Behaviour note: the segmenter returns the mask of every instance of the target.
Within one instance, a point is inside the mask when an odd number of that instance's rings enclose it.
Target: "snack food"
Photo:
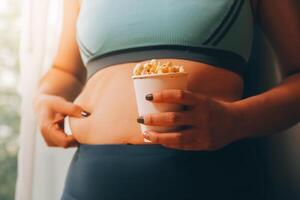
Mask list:
[[[163,64],[159,63],[157,60],[153,59],[151,61],[144,63],[146,64],[139,63],[134,67],[132,76],[136,98],[139,117],[149,113],[172,112],[179,111],[183,109],[183,105],[171,103],[157,103],[146,101],[145,97],[147,94],[166,89],[172,89],[187,90],[187,79],[188,73],[184,70],[183,66],[174,66],[171,62],[167,62]],[[175,131],[181,126],[154,126],[150,125],[140,124],[141,132],[143,132],[146,130],[151,130],[159,132],[164,132]],[[144,138],[144,142],[152,142],[148,140]]]
[[[173,65],[170,61],[166,61],[168,62],[162,64],[158,61],[155,59],[150,60],[150,61],[143,64],[140,63],[136,64],[136,65],[133,70],[133,75],[137,76],[140,75],[154,74],[169,73],[185,72],[184,67],[180,65]]]

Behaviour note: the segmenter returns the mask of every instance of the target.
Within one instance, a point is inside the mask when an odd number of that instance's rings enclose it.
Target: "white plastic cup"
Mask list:
[[[166,112],[171,112],[183,110],[183,105],[172,103],[154,103],[145,99],[145,97],[147,94],[166,89],[174,89],[187,90],[187,82],[188,72],[176,72],[174,73],[148,74],[149,75],[136,75],[132,76],[135,92],[139,117],[146,114]],[[146,130],[150,130],[158,132],[169,132],[173,131],[178,130],[179,126],[152,126],[141,124],[140,125],[142,133]],[[144,142],[152,142],[148,140],[144,138]]]

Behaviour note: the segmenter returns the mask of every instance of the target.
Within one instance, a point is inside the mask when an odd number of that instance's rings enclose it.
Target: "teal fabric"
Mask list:
[[[155,47],[163,45],[173,46],[193,47],[227,51],[238,55],[246,61],[248,61],[250,55],[252,40],[252,26],[253,26],[251,6],[249,0],[117,0],[83,0],[82,2],[77,24],[77,39],[84,64],[86,64],[100,56],[107,55],[116,51],[120,52],[130,49],[138,50],[144,47]]]
[[[265,177],[259,163],[257,161],[257,154],[252,144],[244,140],[229,145],[217,151],[191,151],[168,148],[158,144],[140,144],[136,145],[120,144],[100,144],[94,145],[84,144],[80,144],[72,159],[65,182],[61,200],[265,200]]]

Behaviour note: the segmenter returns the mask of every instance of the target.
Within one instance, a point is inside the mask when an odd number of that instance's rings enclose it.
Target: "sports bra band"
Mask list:
[[[208,64],[223,68],[231,71],[236,73],[242,77],[244,76],[244,69],[247,64],[245,60],[239,55],[232,52],[221,50],[217,50],[205,48],[189,47],[170,45],[162,45],[158,46],[153,46],[141,47],[137,50],[136,48],[128,49],[125,52],[121,51],[112,52],[98,57],[96,59],[89,61],[86,65],[88,74],[87,73],[88,79],[95,73],[99,70],[108,66],[130,62],[138,62],[155,58],[158,59],[165,59],[170,58],[190,60]]]

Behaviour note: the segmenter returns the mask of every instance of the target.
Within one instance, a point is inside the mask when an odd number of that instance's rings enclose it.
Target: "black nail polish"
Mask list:
[[[147,99],[145,100],[151,100],[149,101],[153,100],[153,95],[151,94],[147,94],[145,98]]]
[[[81,111],[81,116],[86,117],[87,117],[91,114],[85,111]]]
[[[143,116],[141,116],[137,118],[137,122],[140,123],[144,123],[144,119]]]

